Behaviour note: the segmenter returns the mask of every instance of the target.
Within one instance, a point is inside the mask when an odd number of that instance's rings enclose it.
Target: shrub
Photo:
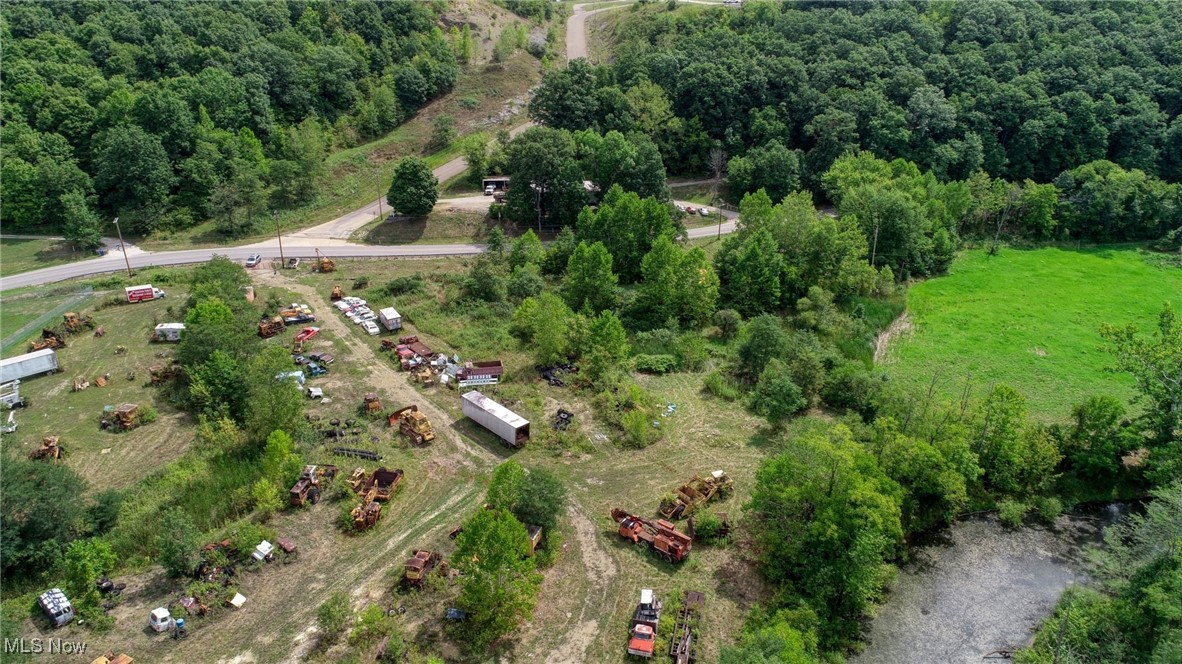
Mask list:
[[[476,108],[480,105],[480,101],[475,95],[467,95],[460,98],[459,102],[462,107],[469,110]]]
[[[695,535],[695,539],[710,544],[724,544],[729,542],[729,537],[720,537],[720,533],[723,528],[723,523],[721,518],[713,512],[704,510],[694,515]]]
[[[251,553],[259,543],[265,540],[274,543],[277,538],[277,532],[272,528],[248,522],[240,525],[233,531],[230,538],[234,547],[238,549],[240,559],[249,559]]]
[[[317,620],[321,635],[321,643],[327,645],[335,643],[342,635],[352,614],[347,595],[337,590],[324,602],[317,608]]]
[[[141,425],[146,425],[156,421],[158,418],[158,412],[152,405],[144,404],[139,410],[139,419]]]
[[[672,372],[677,370],[679,364],[676,357],[672,355],[665,354],[653,355],[643,354],[635,357],[633,360],[635,370],[646,373],[657,374],[663,374]]]
[[[1034,509],[1040,519],[1047,523],[1053,523],[1056,519],[1063,511],[1063,505],[1060,499],[1053,497],[1040,497],[1035,499],[1034,504]]]
[[[626,437],[625,441],[629,447],[642,448],[646,447],[657,441],[661,435],[659,428],[654,426],[647,414],[641,410],[631,410],[623,415],[620,420],[621,427],[625,430]]]
[[[741,325],[742,320],[741,316],[736,310],[730,309],[725,309],[715,312],[713,318],[713,324],[719,328],[719,337],[724,340],[728,340],[732,339],[737,335]]]
[[[715,371],[706,376],[704,383],[705,389],[713,395],[728,401],[738,401],[742,396],[742,389],[737,381],[725,375],[718,371]]]
[[[254,500],[254,507],[260,519],[264,521],[268,520],[283,507],[282,497],[280,487],[270,480],[265,478],[257,481],[252,488],[252,496]]]
[[[400,661],[405,650],[405,646],[393,618],[384,611],[380,605],[370,605],[359,614],[353,628],[348,635],[348,642],[352,645],[368,645],[376,642],[387,635],[391,637],[387,645],[387,655],[393,650],[397,657],[396,661]]]
[[[675,343],[674,350],[681,370],[691,372],[701,371],[709,357],[709,352],[705,339],[698,334],[692,332],[681,335]]]
[[[395,278],[388,282],[384,287],[388,294],[395,297],[408,294],[422,292],[425,288],[425,282],[421,274],[417,273],[415,275]]]
[[[1028,505],[1019,501],[1010,499],[1002,500],[998,505],[998,516],[1003,525],[1013,528],[1021,526],[1029,509]]]

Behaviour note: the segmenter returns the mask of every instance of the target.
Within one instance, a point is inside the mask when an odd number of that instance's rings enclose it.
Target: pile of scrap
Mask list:
[[[104,430],[111,430],[116,432],[134,429],[139,423],[139,413],[137,404],[124,403],[116,407],[106,405],[100,418],[100,428]]]
[[[433,357],[433,353],[431,349],[420,341],[417,336],[410,336],[400,338],[395,349],[399,359],[400,367],[404,370],[409,370],[429,361]]]
[[[361,467],[357,467],[346,481],[347,484],[354,493],[359,493],[366,484],[367,476],[365,469]]]
[[[315,250],[316,256],[316,262],[314,269],[322,273],[327,273],[335,271],[335,262],[329,258],[320,256],[318,249]]]
[[[77,376],[73,379],[72,386],[72,391],[76,392],[84,390],[90,386],[90,382],[86,377],[82,376]]]
[[[98,387],[106,387],[109,381],[109,374],[104,375],[96,377],[94,383]]]
[[[573,413],[562,408],[559,408],[556,414],[553,424],[553,429],[559,431],[563,431],[569,428],[575,419]]]
[[[568,379],[568,375],[577,372],[577,367],[571,364],[562,364],[550,367],[546,367],[539,370],[542,378],[548,382],[551,386],[560,387],[565,387]]]
[[[675,489],[672,496],[662,499],[658,512],[662,517],[669,519],[679,519],[689,515],[715,497],[723,497],[732,489],[730,477],[723,470],[716,470],[706,477],[696,476]]]
[[[53,349],[64,348],[66,344],[63,338],[56,332],[50,329],[42,329],[41,338],[30,342],[30,352],[33,352],[45,349]]]
[[[358,458],[375,461],[382,461],[382,456],[378,453],[370,450],[342,447],[333,447],[333,455],[355,458]]]
[[[345,297],[341,285],[334,285],[330,296],[330,300],[334,302],[339,301]]]
[[[170,365],[156,365],[149,367],[150,378],[149,381],[151,385],[159,385],[173,378],[179,374],[180,366],[176,364]]]
[[[38,459],[59,460],[64,456],[64,449],[59,445],[59,436],[47,436],[42,440],[41,447],[29,453],[29,458],[34,460]]]

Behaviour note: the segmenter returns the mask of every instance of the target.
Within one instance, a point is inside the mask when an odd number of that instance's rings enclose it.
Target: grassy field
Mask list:
[[[2,238],[0,242],[0,274],[5,276],[65,263],[96,257],[93,252],[74,251],[71,246],[60,240]]]
[[[417,402],[434,422],[439,436],[430,448],[411,449],[382,422],[367,422],[356,446],[382,452],[385,466],[404,468],[408,477],[375,531],[361,537],[342,536],[333,524],[340,506],[326,502],[309,509],[285,511],[271,525],[300,544],[301,559],[292,565],[272,565],[242,576],[240,590],[248,599],[244,609],[196,621],[186,642],[150,637],[142,627],[147,611],[176,597],[176,585],[155,568],[122,579],[129,587],[112,632],[96,636],[72,625],[52,635],[85,638],[97,649],[115,648],[152,661],[234,661],[240,662],[337,661],[343,654],[341,647],[324,652],[315,649],[314,608],[333,589],[347,592],[358,609],[369,603],[405,608],[403,627],[414,640],[459,660],[441,616],[458,591],[455,585],[408,595],[392,591],[403,560],[413,548],[432,548],[449,557],[455,550],[446,533],[479,507],[490,470],[510,456],[531,467],[548,467],[566,481],[570,497],[568,513],[557,534],[561,552],[554,567],[548,568],[533,620],[518,629],[501,660],[626,662],[627,623],[641,588],[650,587],[667,598],[684,589],[704,590],[709,604],[702,630],[703,661],[716,661],[720,648],[736,634],[749,607],[769,594],[752,564],[731,549],[696,544],[690,561],[676,568],[620,540],[608,512],[617,506],[642,514],[653,514],[661,496],[691,475],[723,468],[734,477],[737,491],[716,509],[738,516],[767,445],[756,434],[762,423],[737,405],[714,399],[702,391],[702,373],[639,378],[662,402],[678,404],[676,414],[659,420],[667,435],[644,451],[620,449],[590,407],[591,395],[540,382],[528,351],[507,335],[508,316],[441,307],[467,268],[464,259],[338,261],[336,274],[253,272],[260,298],[274,290],[314,306],[321,331],[308,350],[327,350],[337,357],[328,376],[312,380],[332,399],[308,410],[325,418],[353,416],[365,392],[377,391],[386,411]],[[533,441],[514,452],[461,415],[458,393],[445,388],[413,386],[378,349],[382,337],[370,337],[329,307],[328,294],[335,283],[377,305],[398,307],[407,328],[437,350],[458,353],[466,359],[501,359],[507,367],[506,381],[488,391],[535,423]],[[123,476],[107,477],[111,469],[90,469],[91,460],[105,458],[101,448],[119,445],[139,451],[152,431],[163,432],[169,416],[177,417],[169,454],[180,453],[192,438],[191,425],[159,404],[162,420],[110,442],[87,428],[92,409],[78,400],[77,431],[62,439],[94,486],[124,485],[146,470],[122,470]],[[575,413],[582,441],[566,448],[549,444],[549,422],[560,405]],[[378,288],[392,277],[422,273],[429,285],[423,293],[392,298]],[[107,339],[81,339],[65,351],[74,367],[85,361],[109,365],[107,350],[96,346]],[[39,390],[29,416],[44,417],[45,393],[64,385],[69,372],[30,382]],[[159,302],[128,309],[127,334],[139,333]],[[338,464],[345,472],[359,464],[318,447],[307,459]],[[92,387],[81,394],[60,393],[63,412],[75,400],[109,396]],[[24,621],[25,636],[49,636],[40,622]],[[354,277],[368,275],[373,286],[352,291]],[[114,375],[118,389],[131,389],[121,375]],[[272,342],[290,343],[290,332]]]
[[[903,331],[887,350],[886,365],[892,375],[911,384],[927,383],[938,375],[942,393],[951,398],[961,390],[967,377],[980,394],[996,383],[1008,383],[1026,396],[1031,414],[1043,420],[1059,420],[1069,415],[1070,408],[1090,395],[1106,393],[1127,401],[1134,393],[1130,377],[1106,371],[1114,362],[1105,351],[1097,329],[1104,323],[1123,325],[1131,321],[1149,333],[1165,301],[1182,308],[1182,269],[1154,265],[1136,248],[1071,250],[1050,248],[1035,250],[1006,249],[993,258],[983,250],[966,251],[954,263],[949,275],[912,286],[906,306],[913,331]]]
[[[169,299],[95,310],[105,300],[117,293],[95,291],[77,310],[90,315],[106,330],[105,336],[96,339],[89,331],[67,338],[67,347],[57,351],[61,372],[22,380],[21,392],[32,406],[17,412],[18,432],[3,438],[4,453],[22,456],[38,446],[44,436],[58,435],[67,453],[65,462],[96,488],[125,488],[186,451],[192,439],[190,418],[172,405],[167,388],[147,386],[150,365],[166,364],[173,347],[146,342],[156,323],[175,321],[169,311],[173,303],[186,296],[180,289],[169,288]],[[155,408],[159,414],[157,421],[129,432],[117,434],[99,430],[98,420],[104,406],[132,403]],[[10,321],[8,310],[37,306],[46,311],[61,297],[5,300],[5,326]],[[92,386],[80,392],[71,391],[74,377],[87,377]],[[24,342],[9,347],[5,357],[25,352]],[[93,380],[108,373],[111,377],[107,387],[98,387]],[[127,353],[115,354],[118,345],[126,346]],[[56,318],[49,325],[57,325],[61,318]]]

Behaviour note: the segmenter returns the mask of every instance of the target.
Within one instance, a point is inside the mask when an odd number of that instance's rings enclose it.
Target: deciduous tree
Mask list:
[[[391,185],[387,195],[387,201],[394,210],[401,214],[420,216],[427,215],[433,208],[437,199],[437,190],[438,180],[424,161],[420,158],[411,156],[401,160],[395,167]]]

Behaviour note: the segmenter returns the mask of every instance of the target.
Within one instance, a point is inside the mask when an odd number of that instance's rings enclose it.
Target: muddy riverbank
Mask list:
[[[856,664],[979,664],[987,654],[1028,644],[1039,621],[1049,614],[1060,594],[1071,584],[1087,583],[1083,549],[1102,540],[1103,528],[1119,519],[1123,511],[1119,506],[1105,506],[1084,514],[1061,516],[1052,527],[1033,526],[1015,530],[1004,529],[993,517],[972,518],[957,523],[911,548],[911,559],[903,564],[885,604],[879,608],[870,628],[865,651],[850,661]]]

